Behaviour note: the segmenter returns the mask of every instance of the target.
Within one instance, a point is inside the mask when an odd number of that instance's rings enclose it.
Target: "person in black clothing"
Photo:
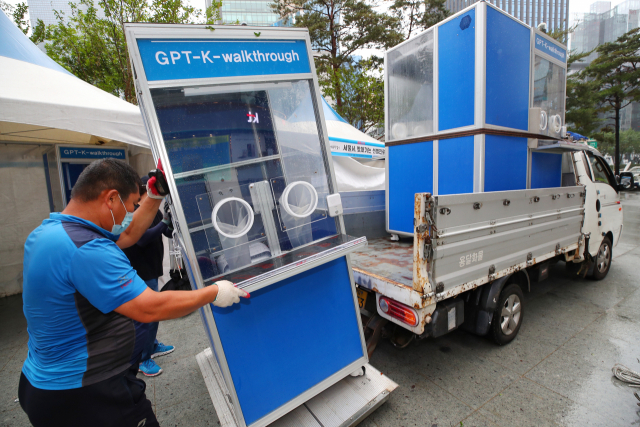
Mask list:
[[[164,215],[158,210],[152,224],[135,245],[123,250],[125,254],[131,262],[131,266],[135,269],[139,277],[144,280],[148,287],[154,291],[158,292],[158,278],[163,275],[163,265],[164,247],[161,235],[171,238],[173,230],[169,210],[165,209]],[[158,376],[162,371],[153,358],[171,353],[176,347],[165,345],[156,339],[159,322],[147,323],[147,338],[142,352],[139,369],[145,376]],[[141,177],[142,184],[140,188],[141,202],[147,197],[146,186],[149,176]]]

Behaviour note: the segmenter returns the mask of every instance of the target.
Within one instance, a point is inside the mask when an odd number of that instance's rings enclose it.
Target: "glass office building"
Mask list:
[[[530,26],[534,27],[543,22],[547,24],[548,32],[567,28],[567,20],[569,13],[569,0],[488,0],[488,2],[504,11]],[[447,0],[444,5],[451,13],[455,13],[477,2],[477,0]]]
[[[619,37],[629,31],[640,26],[640,0],[626,0],[612,8],[610,2],[600,1],[593,3],[590,7],[590,12],[577,17],[577,26],[571,37],[571,50],[577,53],[589,52],[602,44],[614,41]],[[633,129],[640,130],[640,103],[635,102],[621,110],[621,130]],[[585,68],[597,57],[597,53],[593,52],[580,63],[572,63],[572,71],[578,71]]]
[[[619,37],[629,31],[639,26],[640,6],[640,0],[627,0],[612,8],[611,3],[600,1],[591,5],[590,12],[578,17],[577,27],[571,37],[571,49],[579,53],[591,51],[601,44],[614,41]],[[585,62],[590,62],[596,57],[593,53]]]
[[[249,26],[272,26],[281,19],[270,7],[274,0],[223,0],[221,10],[221,19],[220,23],[225,24],[245,24]],[[206,0],[207,7],[211,7],[211,0]]]
[[[61,12],[65,16],[71,16],[72,14],[70,3],[78,4],[78,7],[82,10],[86,10],[86,6],[79,4],[79,0],[27,0],[29,11],[30,22],[32,27],[35,27],[39,19],[43,21],[46,26],[50,25],[54,25],[58,23],[55,11]],[[98,9],[98,16],[102,17],[104,16],[101,9],[97,5],[97,1],[93,1]]]

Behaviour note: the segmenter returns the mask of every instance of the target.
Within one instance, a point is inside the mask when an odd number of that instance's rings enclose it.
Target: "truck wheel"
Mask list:
[[[612,255],[612,246],[611,241],[609,237],[605,237],[602,242],[599,249],[598,253],[595,259],[595,264],[593,269],[593,273],[591,277],[595,280],[601,280],[605,278],[609,271],[611,265]]]
[[[519,285],[515,283],[510,283],[501,292],[498,305],[493,316],[491,329],[494,341],[499,345],[504,345],[512,341],[518,333],[523,319],[523,303],[524,299],[522,290]]]

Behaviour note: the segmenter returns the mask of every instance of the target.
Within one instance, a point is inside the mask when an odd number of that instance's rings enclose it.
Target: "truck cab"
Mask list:
[[[593,275],[597,278],[604,278],[610,266],[612,248],[617,245],[622,232],[623,220],[622,208],[619,196],[619,185],[608,164],[596,149],[585,149],[572,152],[573,160],[577,171],[576,178],[580,184],[585,186],[586,191],[585,210],[585,218],[582,233],[589,236],[589,253],[595,260]]]

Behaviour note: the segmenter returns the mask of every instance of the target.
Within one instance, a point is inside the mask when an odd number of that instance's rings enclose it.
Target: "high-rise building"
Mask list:
[[[270,6],[274,0],[224,0],[220,9],[221,15],[220,23],[225,24],[245,24],[249,26],[271,26],[280,20],[279,14],[274,13]],[[206,0],[207,7],[211,7],[211,0]]]
[[[56,17],[56,11],[61,12],[64,16],[68,17],[72,15],[72,9],[69,3],[73,3],[77,4],[79,9],[86,10],[86,6],[80,4],[79,0],[27,0],[29,11],[29,15],[32,27],[35,27],[39,19],[43,21],[46,26],[50,25],[54,25],[58,23],[58,19]],[[97,5],[97,0],[94,0],[94,4],[99,8],[98,14],[102,16],[102,11]]]
[[[598,1],[590,6],[590,12],[578,18],[577,26],[571,37],[571,50],[577,53],[588,52],[594,49],[601,44],[614,41],[619,37],[629,31],[639,26],[640,6],[640,0],[627,0],[612,8],[610,2]],[[595,53],[590,56],[584,62],[588,63],[595,59]]]
[[[611,9],[611,3],[606,1],[600,1],[593,3],[590,7],[590,12],[578,17],[575,31],[571,34],[570,43],[571,52],[580,53],[592,51],[599,45],[614,41],[619,37],[629,31],[640,26],[640,0],[626,0]],[[640,130],[640,103],[633,103],[621,110],[621,130],[631,129]],[[597,53],[593,52],[579,63],[572,64],[571,71],[578,71],[585,68],[597,57]]]
[[[535,27],[541,23],[546,23],[548,31],[563,30],[567,28],[567,19],[569,15],[569,0],[488,0],[489,3],[497,7],[530,26]],[[455,13],[477,2],[479,0],[446,0],[445,6],[451,13]]]

